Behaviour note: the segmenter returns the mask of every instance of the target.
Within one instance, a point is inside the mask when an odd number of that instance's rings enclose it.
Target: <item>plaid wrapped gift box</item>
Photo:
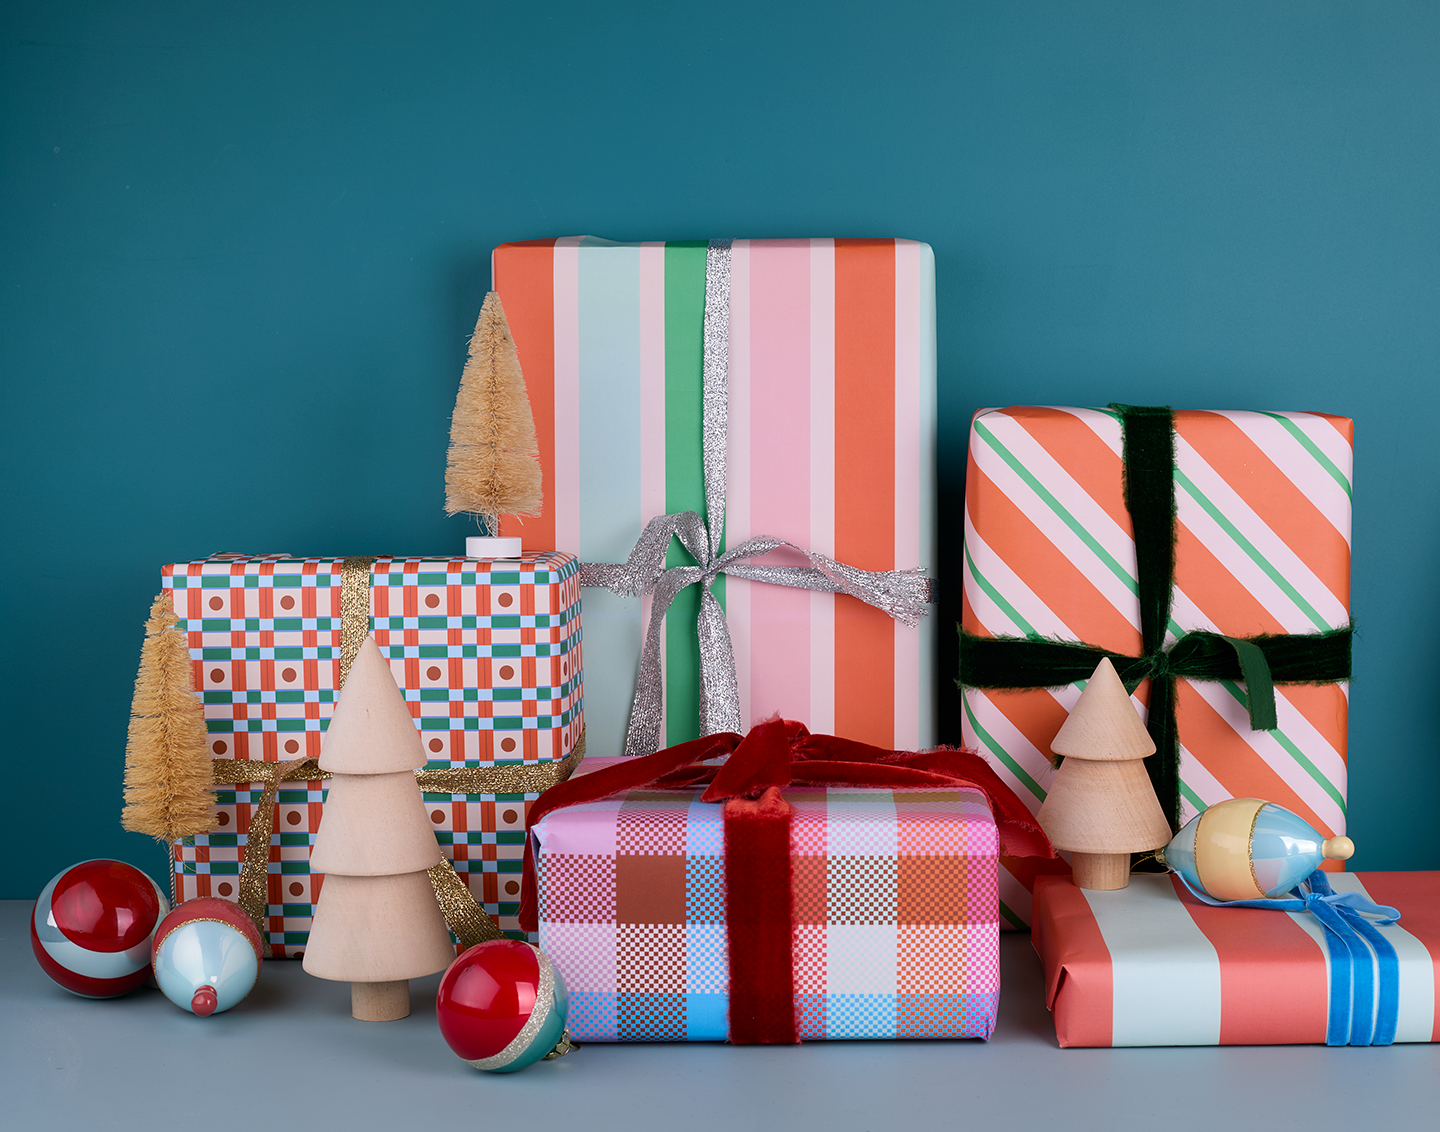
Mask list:
[[[794,810],[790,833],[793,874],[792,967],[800,1039],[990,1037],[998,1008],[997,828],[984,794],[972,789],[790,788],[783,791]],[[618,799],[577,805],[545,815],[534,827],[540,915],[539,943],[562,974],[570,995],[569,1030],[577,1041],[726,1040],[729,995],[723,805],[701,803],[697,790],[635,790]],[[588,758],[581,774],[621,760]]]
[[[583,731],[582,673],[577,562],[567,553],[529,553],[517,561],[379,557],[368,566],[369,600],[361,603],[359,636],[370,630],[406,697],[429,758],[427,770],[532,766],[560,761],[573,751]],[[316,758],[340,688],[345,558],[221,557],[163,567],[163,575],[190,646],[214,759],[275,761]],[[478,902],[506,928],[514,931],[527,805],[538,793],[456,794],[424,793],[439,842]],[[309,871],[309,855],[322,815],[326,784],[316,780],[283,783],[276,797],[268,881],[268,938],[275,957],[293,957],[303,948],[322,879]],[[264,790],[258,781],[217,789],[217,831],[182,839],[173,846],[176,895],[237,898],[248,831]],[[358,560],[362,587],[367,560]]]

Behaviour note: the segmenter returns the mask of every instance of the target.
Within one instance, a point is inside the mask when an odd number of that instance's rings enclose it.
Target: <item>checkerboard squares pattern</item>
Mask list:
[[[578,565],[571,555],[545,552],[506,563],[463,559],[377,558],[371,569],[371,630],[411,708],[431,769],[561,759],[570,753],[584,727]],[[339,679],[343,559],[228,556],[166,566],[161,573],[189,642],[214,758],[284,760],[317,756],[335,704]],[[476,897],[506,930],[516,931],[525,798],[493,795],[427,796],[426,807],[443,848]],[[271,849],[269,935],[277,958],[303,952],[315,897],[307,863],[323,810],[323,783],[290,783],[279,792]],[[238,875],[257,791],[242,786],[217,792],[216,831],[172,846],[178,895],[238,898]]]
[[[589,924],[614,925],[616,918],[616,858],[612,856],[586,855],[542,855],[537,860],[537,879],[539,883],[539,912],[542,923]]]
[[[797,1015],[802,1038],[989,1037],[998,1000],[997,837],[987,805],[975,791],[811,791],[798,796],[791,843],[795,925],[792,940]],[[729,979],[722,807],[699,803],[698,792],[628,794],[625,799],[556,811],[536,826],[541,945],[564,976],[572,999],[571,1032],[577,1041],[712,1040],[724,1038]]]

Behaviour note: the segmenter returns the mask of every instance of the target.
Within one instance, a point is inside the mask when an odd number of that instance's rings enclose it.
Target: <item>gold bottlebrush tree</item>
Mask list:
[[[202,704],[194,694],[192,664],[186,636],[177,629],[170,593],[162,592],[152,603],[133,697],[126,753],[123,828],[169,842],[182,836],[204,833],[214,828],[212,769]]]
[[[538,514],[542,498],[542,479],[532,413],[515,345],[498,294],[492,291],[486,295],[470,344],[452,419],[446,477],[446,514],[475,513],[486,536],[498,535],[500,515],[532,516]]]

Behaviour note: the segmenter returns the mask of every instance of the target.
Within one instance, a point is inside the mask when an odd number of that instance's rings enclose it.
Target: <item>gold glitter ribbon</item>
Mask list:
[[[341,606],[341,664],[339,689],[343,687],[351,667],[360,649],[370,632],[371,606],[371,568],[377,556],[347,556],[342,563]]]
[[[266,959],[271,957],[268,927],[268,882],[270,851],[278,793],[282,783],[318,781],[332,777],[313,758],[280,762],[240,759],[212,759],[212,782],[218,785],[262,784],[261,799],[252,809],[239,881],[239,906],[253,919],[261,935]],[[456,795],[540,793],[569,777],[585,755],[585,736],[583,730],[574,750],[564,760],[483,767],[455,767],[440,769],[416,769],[415,775],[421,791]],[[446,922],[459,939],[463,948],[503,935],[491,917],[481,908],[449,860],[443,859],[428,872]],[[350,556],[343,559],[341,594],[341,689],[357,653],[370,633],[370,595],[372,556]]]

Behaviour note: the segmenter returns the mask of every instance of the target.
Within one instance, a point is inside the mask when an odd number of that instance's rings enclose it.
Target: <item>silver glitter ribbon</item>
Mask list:
[[[689,585],[701,585],[697,623],[700,663],[699,717],[700,735],[743,731],[733,646],[724,612],[710,587],[719,574],[812,591],[848,594],[913,627],[932,599],[931,580],[920,570],[863,571],[778,538],[758,535],[720,554],[726,503],[728,424],[728,355],[731,240],[711,240],[707,248],[702,373],[702,450],[707,522],[693,510],[657,516],[648,523],[624,564],[581,564],[580,585],[601,586],[623,596],[653,595],[625,746],[625,756],[649,755],[658,750],[663,716],[663,681],[660,628],[674,597]],[[811,563],[809,567],[758,565],[749,561],[782,547],[795,549]],[[672,538],[677,538],[698,565],[665,568],[665,560]]]

